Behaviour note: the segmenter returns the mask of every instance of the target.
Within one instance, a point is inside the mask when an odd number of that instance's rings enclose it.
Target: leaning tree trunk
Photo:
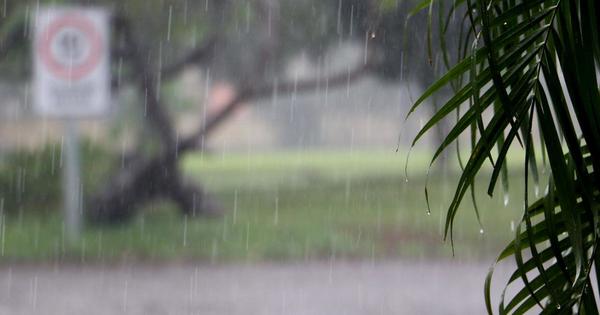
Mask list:
[[[167,199],[176,203],[183,213],[190,216],[205,215],[217,215],[222,212],[218,204],[211,199],[201,187],[195,184],[184,182],[177,165],[177,159],[169,157],[165,158],[155,158],[130,166],[119,172],[101,192],[91,198],[87,211],[92,222],[103,223],[114,223],[124,221],[132,217],[140,206],[159,198]]]
[[[222,212],[220,208],[198,184],[184,182],[178,166],[178,154],[182,148],[178,147],[175,130],[171,120],[156,92],[156,74],[151,73],[141,53],[143,51],[133,35],[127,20],[123,17],[116,17],[115,22],[115,28],[119,31],[128,45],[119,53],[129,61],[136,75],[134,79],[139,82],[138,88],[141,94],[147,99],[145,110],[147,119],[161,144],[161,151],[154,157],[142,158],[140,154],[132,154],[136,157],[129,162],[126,167],[117,169],[104,189],[90,198],[86,209],[89,219],[96,223],[110,223],[121,222],[131,218],[140,207],[147,203],[157,199],[167,199],[175,202],[183,213],[189,215],[216,215]],[[204,48],[194,52],[181,62],[175,64],[171,67],[162,70],[159,75],[166,77],[172,75],[186,65],[186,59],[190,62],[197,62],[201,59],[205,58],[214,43],[210,43]]]

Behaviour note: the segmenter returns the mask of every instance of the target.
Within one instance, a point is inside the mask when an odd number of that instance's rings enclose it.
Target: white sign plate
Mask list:
[[[100,9],[49,7],[40,10],[34,22],[33,50],[34,68],[34,110],[42,116],[61,118],[84,118],[104,115],[108,112],[110,105],[109,33],[109,20],[107,12]]]

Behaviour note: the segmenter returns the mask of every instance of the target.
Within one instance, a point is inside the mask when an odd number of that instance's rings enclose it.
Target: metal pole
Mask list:
[[[80,159],[79,154],[79,142],[78,125],[76,121],[71,119],[67,119],[64,124],[64,129],[63,168],[63,186],[64,218],[66,238],[69,242],[73,242],[79,240],[82,222],[81,191]]]

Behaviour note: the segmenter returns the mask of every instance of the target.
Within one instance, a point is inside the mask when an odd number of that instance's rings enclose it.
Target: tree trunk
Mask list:
[[[205,215],[215,216],[222,213],[222,209],[207,195],[201,187],[190,183],[184,183],[176,162],[174,158],[155,158],[141,163],[136,163],[130,167],[119,171],[117,173],[103,191],[90,199],[87,209],[89,219],[95,223],[113,223],[124,222],[133,217],[140,207],[152,201],[163,198],[172,200],[178,205],[182,213],[190,216]]]
[[[134,35],[128,20],[122,16],[118,16],[115,21],[115,27],[123,35],[127,45],[122,53],[131,64],[137,75],[134,79],[139,82],[138,89],[146,100],[145,111],[148,122],[156,133],[161,144],[161,150],[156,156],[149,158],[142,158],[136,153],[127,166],[117,170],[105,188],[100,192],[91,198],[86,208],[88,217],[93,223],[112,223],[123,222],[133,217],[139,208],[149,202],[159,199],[169,199],[175,202],[184,214],[193,216],[198,215],[216,215],[222,212],[221,208],[213,201],[209,197],[200,186],[189,183],[184,183],[177,163],[180,149],[177,144],[175,129],[167,111],[161,102],[156,89],[157,76],[149,70],[149,65],[144,62],[145,58],[142,47]],[[208,56],[213,43],[209,42],[206,46],[185,57],[183,61],[161,70],[160,77],[167,78],[184,68],[186,64],[197,61]]]

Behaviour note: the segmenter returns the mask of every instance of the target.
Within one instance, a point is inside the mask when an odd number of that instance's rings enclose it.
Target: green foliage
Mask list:
[[[513,257],[516,267],[507,285],[515,289],[514,294],[503,293],[498,310],[500,314],[514,313],[519,314],[534,310],[550,314],[570,314],[574,311],[583,314],[599,314],[595,299],[598,293],[591,283],[598,282],[598,274],[591,271],[597,268],[600,256],[596,251],[599,244],[600,179],[597,172],[600,168],[600,96],[596,69],[600,58],[600,6],[596,1],[544,0],[529,1],[501,0],[457,0],[450,9],[439,15],[439,26],[455,16],[464,22],[461,39],[465,46],[457,64],[427,90],[414,106],[413,110],[445,86],[452,85],[455,93],[424,127],[414,141],[445,117],[457,112],[457,122],[434,156],[433,160],[463,134],[471,132],[472,149],[465,165],[455,194],[447,213],[445,232],[452,240],[455,219],[464,195],[475,187],[475,179],[485,161],[490,161],[494,170],[490,178],[488,194],[492,195],[496,184],[505,168],[507,153],[518,143],[524,156],[524,203],[522,224],[516,229],[515,240],[503,251],[497,261]],[[529,201],[531,181],[539,188],[538,162],[540,154],[549,167],[550,177],[547,192],[533,203]],[[436,17],[431,8],[442,5],[443,1],[428,0],[419,5],[420,9],[430,8],[430,21]],[[490,290],[491,272],[485,286],[487,312],[492,313]]]
[[[37,206],[41,212],[46,212],[60,201],[60,146],[54,145],[50,145],[37,152],[22,151],[11,153],[5,157],[0,165],[0,193],[4,206],[5,213],[14,214],[32,206]]]
[[[25,150],[9,153],[0,159],[0,201],[4,213],[10,216],[20,214],[32,212],[40,214],[47,214],[60,208],[62,197],[62,188],[61,184],[62,166],[61,147],[60,143],[54,143],[33,151]],[[84,142],[81,146],[83,194],[92,193],[98,186],[109,167],[110,159],[106,150],[89,142]]]
[[[229,153],[213,156],[206,153],[188,154],[180,165],[187,178],[202,181],[204,186],[228,211],[221,217],[213,219],[182,217],[170,203],[150,203],[131,224],[112,226],[93,226],[83,231],[82,240],[71,246],[62,239],[62,216],[58,214],[42,217],[34,215],[8,219],[5,223],[5,238],[2,260],[7,261],[53,261],[70,260],[90,262],[117,262],[125,258],[158,261],[186,260],[222,262],[266,261],[277,260],[294,261],[353,258],[365,260],[402,257],[411,259],[448,257],[450,250],[440,239],[440,210],[427,215],[424,206],[416,196],[421,192],[426,170],[426,152],[414,152],[410,182],[406,183],[403,177],[403,157],[392,151],[310,151],[258,153]],[[481,206],[496,210],[481,219],[485,222],[506,224],[490,224],[483,237],[471,216],[461,216],[457,224],[465,227],[456,237],[459,242],[456,249],[462,258],[482,259],[492,257],[508,239],[509,222],[518,218],[516,211],[504,209],[500,200],[486,200]],[[431,188],[436,194],[431,201],[440,204],[451,196],[447,187],[454,177],[437,174]],[[514,192],[518,191],[518,185],[513,185]]]

